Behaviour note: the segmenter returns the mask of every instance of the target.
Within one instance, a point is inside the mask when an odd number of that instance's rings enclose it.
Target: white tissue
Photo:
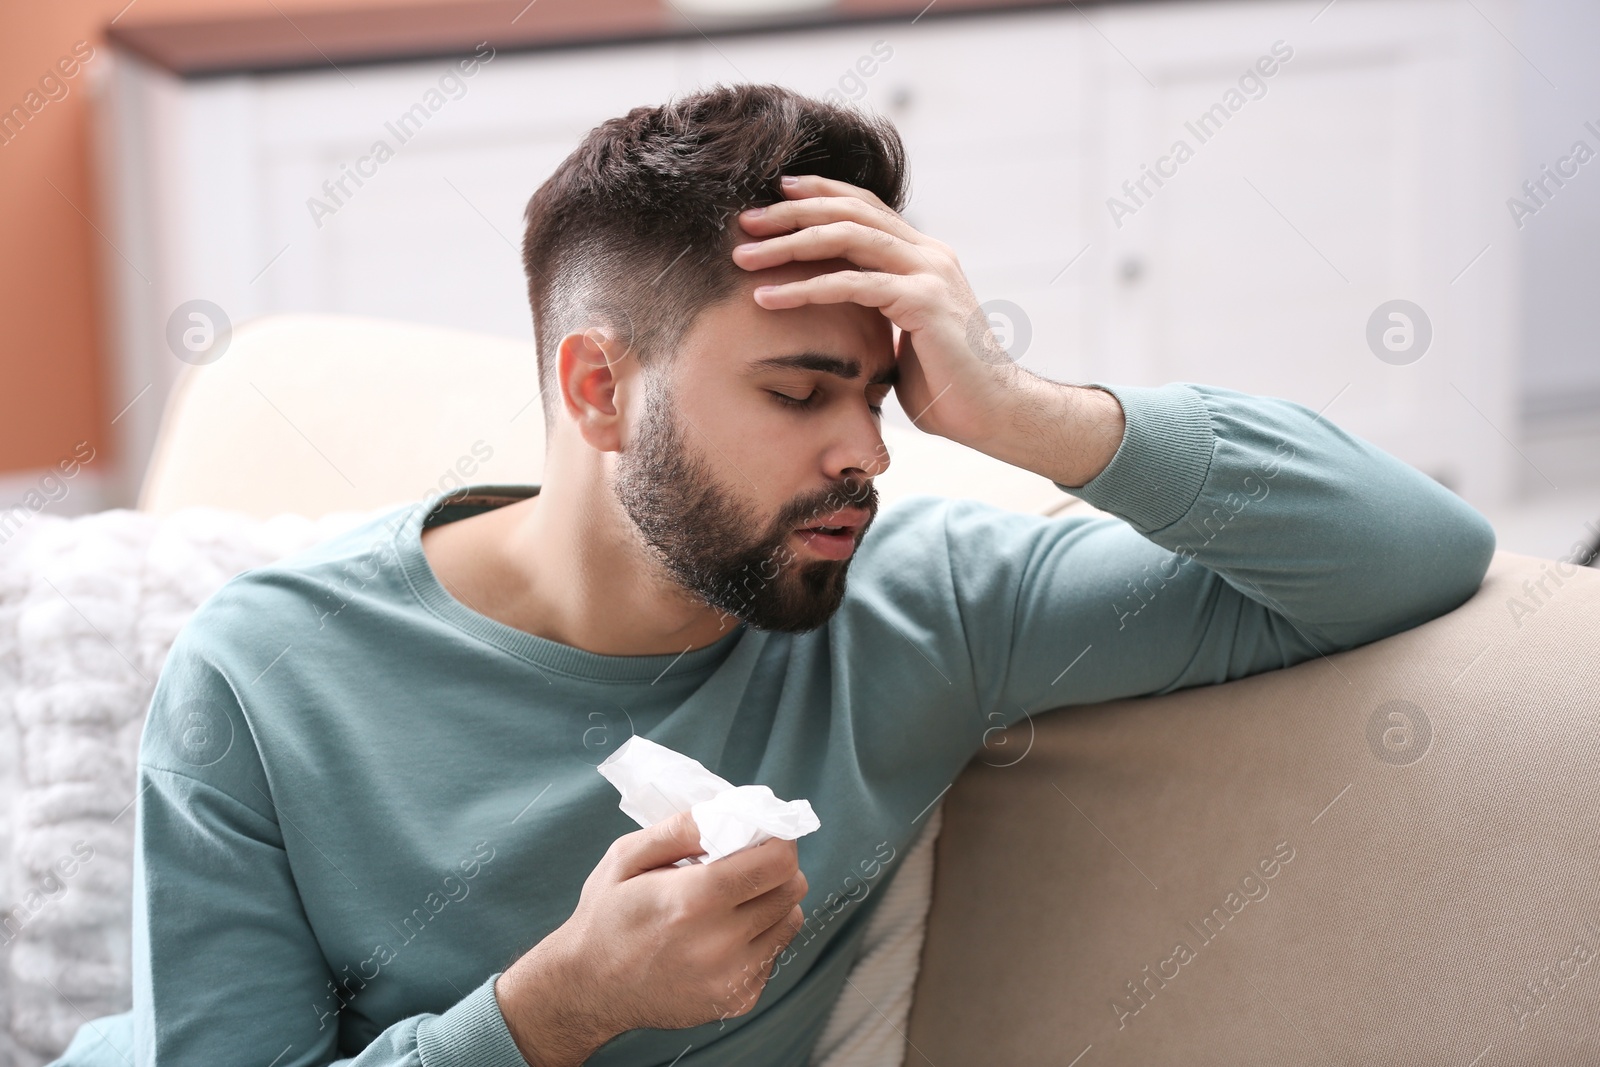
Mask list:
[[[598,769],[621,793],[620,809],[645,828],[687,808],[700,831],[703,855],[678,861],[678,867],[693,862],[707,863],[772,838],[791,840],[820,829],[820,822],[807,800],[781,801],[764,785],[735,786],[706,769],[696,760],[636,734],[598,765]]]

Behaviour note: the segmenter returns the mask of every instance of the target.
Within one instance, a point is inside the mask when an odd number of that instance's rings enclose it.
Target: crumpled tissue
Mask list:
[[[780,801],[767,785],[734,786],[692,758],[636,734],[598,765],[598,769],[621,793],[620,810],[646,828],[682,810],[689,809],[700,832],[703,855],[678,861],[675,866],[711,862],[774,837],[791,841],[819,829],[821,824],[807,800]]]

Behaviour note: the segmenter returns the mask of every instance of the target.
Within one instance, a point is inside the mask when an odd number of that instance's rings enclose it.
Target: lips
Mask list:
[[[828,559],[839,561],[847,559],[853,554],[856,541],[862,529],[871,517],[871,513],[861,508],[845,508],[823,515],[816,516],[813,524],[795,529],[795,536],[814,553]]]

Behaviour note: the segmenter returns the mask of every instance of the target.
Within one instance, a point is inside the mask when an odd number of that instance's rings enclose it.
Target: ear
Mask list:
[[[610,329],[595,326],[567,334],[558,346],[558,378],[564,409],[588,444],[599,451],[619,451],[622,443],[622,411],[618,401],[619,392],[624,391],[629,377],[636,369],[628,350]]]

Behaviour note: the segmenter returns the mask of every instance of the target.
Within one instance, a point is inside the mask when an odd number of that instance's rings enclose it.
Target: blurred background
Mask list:
[[[1053,379],[1146,384],[1192,380],[1297,400],[1447,484],[1493,519],[1504,549],[1566,559],[1600,536],[1600,63],[1600,5],[1576,0],[1197,0],[1161,3],[803,0],[68,0],[0,12],[0,506],[69,515],[134,504],[171,383],[231,327],[275,311],[343,312],[531,338],[519,248],[526,199],[587,131],[605,118],[715,82],[773,81],[884,113],[900,126],[912,160],[911,223],[955,247],[1000,339],[1021,363]]]

